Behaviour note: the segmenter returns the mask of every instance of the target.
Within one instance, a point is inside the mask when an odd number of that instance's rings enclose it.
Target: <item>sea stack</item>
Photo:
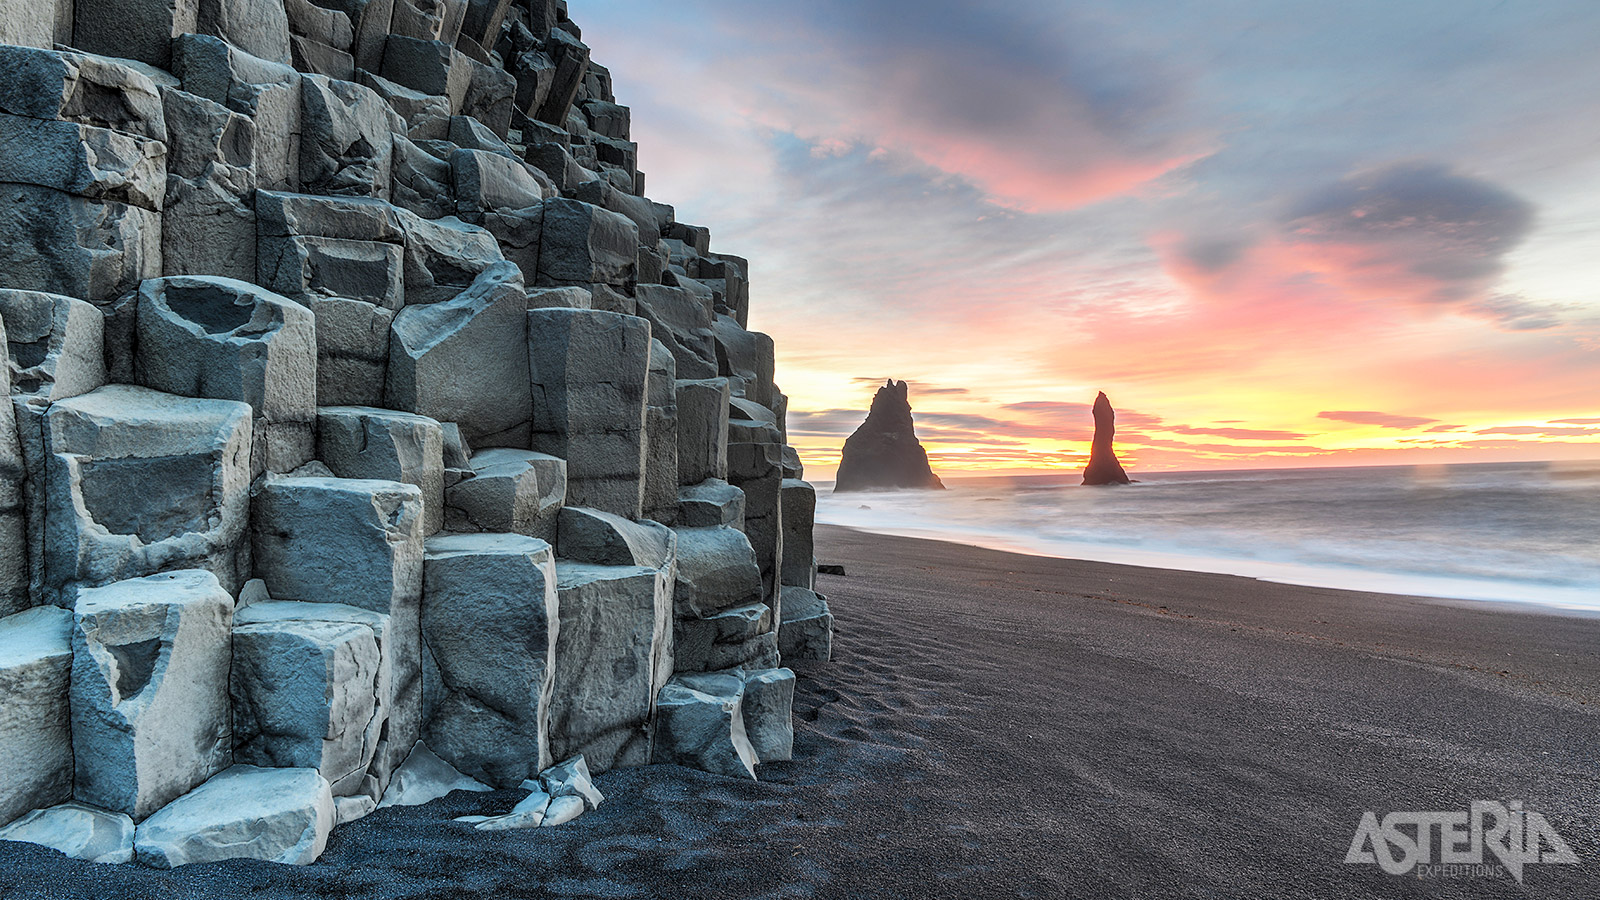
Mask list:
[[[909,403],[907,382],[890,380],[875,395],[868,417],[845,443],[834,492],[892,489],[921,489],[944,490],[943,484],[931,470],[926,453],[916,436]]]
[[[1104,392],[1099,392],[1093,407],[1095,426],[1090,459],[1084,472],[1083,485],[1130,484],[1130,479],[1115,455],[1113,444],[1115,432],[1115,412]]]

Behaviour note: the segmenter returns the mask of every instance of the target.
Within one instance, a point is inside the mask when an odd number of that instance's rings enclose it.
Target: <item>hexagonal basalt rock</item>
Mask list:
[[[240,402],[189,399],[125,385],[111,385],[52,405],[45,422],[47,537],[44,550],[45,589],[59,595],[72,583],[99,584],[182,568],[203,568],[213,573],[227,592],[236,591],[249,573],[249,547],[244,526],[248,520],[252,407]]]
[[[139,383],[153,389],[186,396],[239,401],[250,404],[255,414],[253,473],[290,471],[312,458],[317,354],[313,314],[305,307],[251,284],[221,277],[178,276],[146,281],[139,290],[135,371]]]
[[[549,709],[555,674],[554,662],[559,624],[554,553],[546,541],[513,534],[444,535],[427,542],[422,626],[425,644],[439,670],[440,696],[428,698],[432,714],[424,732],[429,748],[463,773],[498,787],[515,787],[550,764]]]
[[[71,692],[75,798],[141,820],[226,767],[232,755],[228,692],[233,600],[210,572],[191,570],[145,577],[82,591],[76,604]]]

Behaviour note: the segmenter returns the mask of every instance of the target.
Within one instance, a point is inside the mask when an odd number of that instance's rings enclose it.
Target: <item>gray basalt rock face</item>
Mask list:
[[[559,621],[554,553],[546,541],[509,533],[440,536],[426,543],[423,637],[431,659],[439,667],[440,696],[427,698],[432,714],[425,735],[428,747],[462,773],[502,789],[516,786],[550,765],[550,701],[556,673],[554,667]]]
[[[378,718],[379,679],[387,675],[374,629],[359,623],[288,619],[239,625],[233,632],[234,659],[231,679],[235,762],[248,765],[316,769],[333,787],[334,794],[355,793],[367,773],[377,747],[377,730],[370,727]]]
[[[555,663],[556,677],[550,713],[552,755],[558,759],[582,754],[596,774],[613,768],[646,764],[651,761],[649,726],[654,716],[656,698],[671,672],[671,575],[642,566],[607,566],[561,561],[557,563],[560,621]]]
[[[890,381],[875,394],[867,420],[846,440],[836,481],[835,492],[894,489],[943,489],[942,483],[931,470],[924,450],[916,438],[908,396],[908,383]]]
[[[783,558],[780,579],[781,585],[814,588],[817,562],[814,553],[813,530],[816,502],[816,491],[809,483],[795,478],[785,477],[782,483]]]
[[[444,516],[444,432],[439,422],[423,416],[365,407],[324,407],[317,410],[317,434],[316,457],[336,475],[343,478],[397,481],[417,486],[422,493],[424,534],[432,534],[442,529]]]
[[[142,820],[228,766],[232,747],[228,690],[233,600],[211,572],[190,570],[125,581],[81,592],[75,612],[71,693],[75,799]]]
[[[529,443],[529,423],[533,405],[528,378],[527,308],[520,271],[508,263],[497,263],[478,276],[471,287],[450,301],[407,307],[394,320],[386,393],[387,405],[445,421],[458,422],[467,441],[490,446],[517,446]]]
[[[130,386],[109,385],[84,395],[51,404],[44,425],[46,530],[43,550],[46,588],[53,597],[69,593],[74,584],[98,585],[175,569],[204,568],[216,576],[225,591],[236,591],[248,575],[250,552],[246,533],[251,475],[252,407],[242,402],[191,399]]]
[[[383,795],[393,764],[386,756],[389,717],[395,702],[394,677],[398,652],[388,615],[333,602],[276,601],[268,598],[239,607],[235,616],[235,665],[231,684],[234,706],[236,762],[268,766],[270,753],[303,754],[295,764],[318,768],[332,784],[336,797],[365,797],[374,803]],[[376,652],[375,669],[370,666],[369,646]],[[245,631],[254,636],[240,640]]]
[[[686,485],[698,484],[709,479],[726,479],[728,460],[727,450],[731,397],[727,378],[719,378],[703,380],[681,380],[676,383],[677,405],[679,481]]]
[[[317,354],[313,314],[300,305],[248,283],[217,277],[176,276],[143,282],[138,297],[134,369],[136,381],[152,389],[185,396],[240,401],[250,405],[254,413],[252,473],[292,471],[313,457],[313,428]]]
[[[764,595],[770,605],[775,606],[779,603],[784,552],[783,543],[783,474],[780,445],[769,443],[738,443],[729,446],[729,482],[743,491],[745,498],[744,530],[755,550],[761,573]]]
[[[333,827],[394,803],[425,802],[455,788],[516,787],[543,771],[550,799],[524,820],[559,825],[600,799],[580,774],[667,760],[749,778],[759,761],[784,756],[791,695],[779,649],[824,656],[831,620],[809,582],[811,495],[788,437],[772,338],[748,330],[750,262],[713,250],[712,234],[647,196],[630,114],[562,1],[525,0],[0,0],[0,400],[0,562],[0,837],[32,841],[81,859],[169,867],[236,857],[299,864],[315,860]]]
[[[6,393],[0,396],[0,546],[16,549],[0,558],[0,619],[26,609],[32,605],[28,562],[27,507],[25,500],[27,469],[19,438],[16,413],[9,401],[12,376],[9,365],[0,366],[0,388]],[[0,308],[0,346],[8,346],[4,310]]]
[[[1113,445],[1115,433],[1115,413],[1106,395],[1102,392],[1097,395],[1093,408],[1095,426],[1090,459],[1085,469],[1082,484],[1089,485],[1127,484],[1131,481],[1116,456]]]
[[[471,475],[446,490],[446,525],[449,531],[461,533],[488,532],[516,533],[555,542],[558,517],[566,498],[567,462],[561,458],[533,451],[491,447],[473,454],[468,462]]]
[[[568,460],[568,504],[595,508],[628,518],[639,518],[643,511],[646,448],[645,429],[650,351],[650,325],[642,319],[604,311],[554,308],[528,311],[528,355],[533,393],[533,448]]]
[[[783,589],[782,618],[779,628],[779,648],[784,659],[807,659],[827,661],[831,659],[834,628],[832,615],[825,597],[805,587],[787,586]]]
[[[73,618],[70,612],[53,607],[34,609],[0,619],[0,707],[0,771],[7,773],[0,781],[0,820],[10,821],[33,809],[51,806],[71,798],[73,763],[69,715],[69,685],[73,659],[71,638]]]
[[[681,488],[679,494],[677,520],[678,527],[686,528],[728,525],[743,532],[745,519],[745,496],[742,490],[716,478],[708,480]]]

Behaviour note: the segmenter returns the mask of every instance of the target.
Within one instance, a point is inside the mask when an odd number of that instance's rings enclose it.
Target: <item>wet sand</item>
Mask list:
[[[1080,897],[1087,898],[1600,897],[1600,618],[1508,604],[1460,603],[1268,584],[1247,579],[1042,558],[822,527],[817,552],[849,573],[819,579],[839,621],[833,663],[797,662],[796,760],[761,767],[759,784],[663,766],[604,774],[605,806],[560,829],[480,834],[448,821],[457,815],[508,810],[518,794],[455,795],[422,808],[383,810],[335,834],[321,863],[304,869],[236,862],[164,872],[72,862],[42,848],[0,843],[0,898],[361,897],[926,898]],[[1473,799],[1522,800],[1548,818],[1585,861],[1581,866],[1528,866],[1524,879],[1403,879],[1342,862],[1363,810],[1464,810]]]

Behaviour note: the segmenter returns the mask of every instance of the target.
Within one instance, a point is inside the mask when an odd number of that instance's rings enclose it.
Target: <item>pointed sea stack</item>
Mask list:
[[[891,380],[876,393],[867,419],[845,443],[834,492],[842,492],[904,488],[944,490],[943,484],[931,470],[926,453],[915,435],[906,382]]]
[[[1131,481],[1116,456],[1113,447],[1115,431],[1115,413],[1106,395],[1100,391],[1093,406],[1095,428],[1090,459],[1086,468],[1082,484],[1089,485],[1127,484]]]

